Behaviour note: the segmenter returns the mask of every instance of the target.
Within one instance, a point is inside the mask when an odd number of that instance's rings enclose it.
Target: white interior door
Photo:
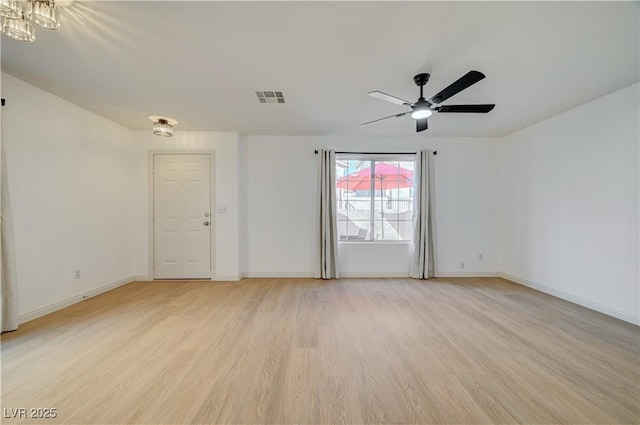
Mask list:
[[[211,176],[210,155],[204,154],[189,155],[185,154],[155,154],[153,178],[154,222],[154,279],[210,279],[211,275]]]

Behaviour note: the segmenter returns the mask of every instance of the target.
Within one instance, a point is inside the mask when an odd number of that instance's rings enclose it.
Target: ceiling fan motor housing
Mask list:
[[[423,86],[429,81],[430,75],[431,74],[426,73],[422,73],[415,76],[414,75],[414,80],[415,84],[419,86]]]
[[[413,110],[417,109],[421,109],[430,108],[431,106],[431,104],[423,98],[422,98],[416,102],[413,106],[412,108]]]

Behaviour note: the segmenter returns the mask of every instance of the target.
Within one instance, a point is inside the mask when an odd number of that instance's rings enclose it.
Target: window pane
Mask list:
[[[338,232],[339,240],[364,240],[370,232],[371,208],[370,192],[371,188],[371,162],[355,159],[342,160],[338,158],[336,162],[336,189]]]
[[[394,161],[376,161],[375,166],[376,170],[375,174],[378,181],[375,185],[378,189],[374,198],[374,240],[412,240],[412,226],[411,222],[413,211],[413,181],[414,163],[410,161]]]
[[[336,187],[338,230],[340,240],[411,240],[413,233],[412,226],[414,166],[414,161],[396,161],[391,154],[388,160],[366,160],[337,158],[336,179]]]

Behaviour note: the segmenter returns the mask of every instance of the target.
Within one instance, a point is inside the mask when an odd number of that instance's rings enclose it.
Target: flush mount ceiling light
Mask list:
[[[167,120],[161,118],[156,122],[154,124],[153,133],[158,136],[171,137],[173,134],[173,126],[169,124]]]
[[[31,0],[27,1],[9,0],[0,0],[1,32],[8,37],[21,41],[28,42],[33,42],[35,39],[35,27],[34,23],[46,29],[56,30],[60,28],[60,21],[59,8],[54,0]]]
[[[152,115],[147,118],[154,122],[153,133],[158,136],[171,137],[173,134],[173,126],[177,125],[178,121],[174,119],[166,117],[156,115]]]

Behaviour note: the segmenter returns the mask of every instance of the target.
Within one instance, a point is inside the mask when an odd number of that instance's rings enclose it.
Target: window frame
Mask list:
[[[411,153],[410,154],[404,153],[399,154],[391,153],[378,153],[374,154],[362,153],[336,153],[336,168],[339,161],[371,161],[372,171],[375,172],[375,162],[414,162],[414,174],[417,158],[417,154]],[[387,240],[373,239],[373,232],[371,227],[375,226],[375,220],[374,216],[375,212],[375,188],[369,191],[374,194],[370,196],[371,200],[371,215],[369,219],[369,228],[370,239],[338,239],[338,244],[409,244],[413,243],[413,239],[393,240],[391,239]],[[336,212],[338,207],[336,202]],[[375,184],[372,180],[371,185]],[[415,193],[413,202],[415,202]],[[415,188],[415,180],[414,185]]]

